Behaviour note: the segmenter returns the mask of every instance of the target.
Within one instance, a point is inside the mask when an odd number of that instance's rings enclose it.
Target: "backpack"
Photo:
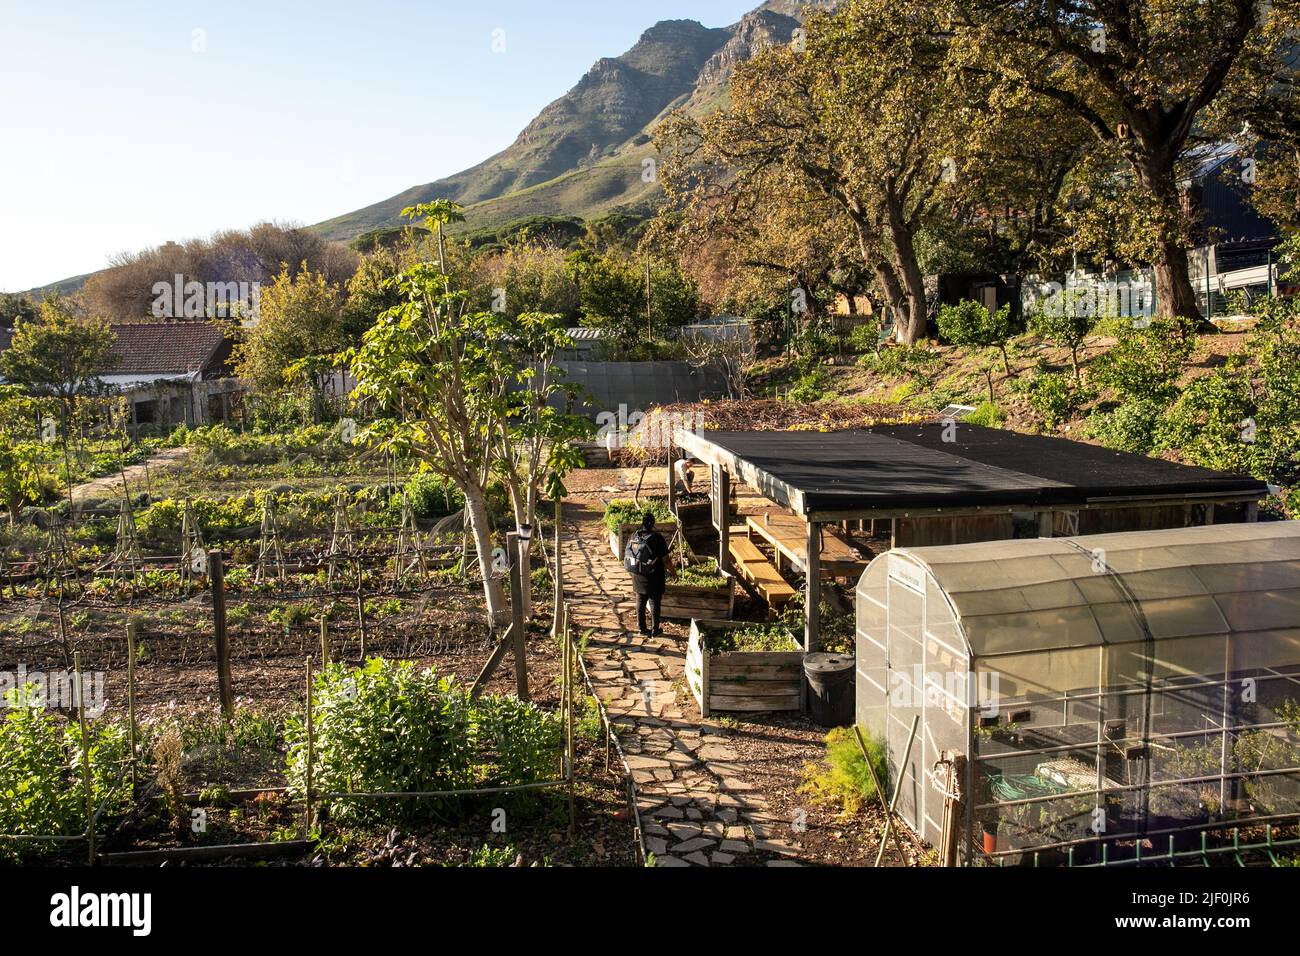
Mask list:
[[[660,557],[654,553],[650,546],[651,534],[643,530],[635,533],[629,540],[625,550],[624,561],[625,568],[629,573],[643,577],[653,577],[660,568]]]

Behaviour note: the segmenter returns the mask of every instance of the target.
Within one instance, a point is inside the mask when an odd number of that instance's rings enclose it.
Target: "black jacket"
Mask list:
[[[666,563],[669,552],[667,542],[659,532],[651,532],[647,538],[647,543],[652,554],[659,558],[656,573],[650,576],[631,574],[634,593],[662,596],[666,589]]]

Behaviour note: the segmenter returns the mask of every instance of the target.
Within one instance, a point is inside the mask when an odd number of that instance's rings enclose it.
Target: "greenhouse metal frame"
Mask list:
[[[1265,522],[1066,538],[1027,539],[894,551],[877,558],[863,575],[857,589],[857,721],[887,743],[891,779],[905,776],[899,814],[918,834],[936,845],[960,830],[956,852],[966,864],[1072,862],[1193,848],[1206,828],[1260,826],[1300,815],[1300,522]],[[920,727],[906,767],[899,767],[915,717]],[[948,766],[960,767],[955,795],[945,773]],[[943,819],[956,795],[962,820]]]

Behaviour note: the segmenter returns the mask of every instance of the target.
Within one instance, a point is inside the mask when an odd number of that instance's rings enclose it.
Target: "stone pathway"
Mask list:
[[[710,866],[764,863],[768,866],[798,866],[798,847],[776,835],[781,822],[767,811],[767,801],[746,782],[735,752],[726,742],[727,730],[715,721],[701,719],[684,674],[686,629],[670,622],[663,637],[642,637],[637,633],[636,604],[620,561],[613,556],[602,520],[603,507],[599,502],[570,499],[565,508],[564,578],[573,621],[587,636],[585,659],[595,694],[606,704],[635,783],[646,848],[659,867]]]

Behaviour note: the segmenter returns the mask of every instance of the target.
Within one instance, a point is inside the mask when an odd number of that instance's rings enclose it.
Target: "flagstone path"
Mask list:
[[[684,674],[686,629],[670,622],[663,637],[644,637],[637,634],[636,604],[620,561],[612,554],[602,518],[604,503],[586,495],[572,496],[565,506],[564,581],[574,624],[587,635],[585,661],[595,694],[605,703],[633,777],[646,848],[660,867],[742,865],[799,866],[799,848],[776,833],[789,828],[769,811],[767,801],[746,781],[735,751],[727,743],[727,729],[717,721],[701,719]]]

